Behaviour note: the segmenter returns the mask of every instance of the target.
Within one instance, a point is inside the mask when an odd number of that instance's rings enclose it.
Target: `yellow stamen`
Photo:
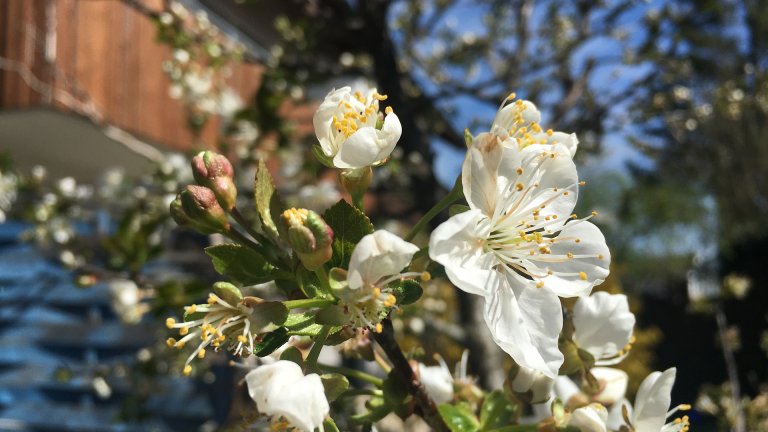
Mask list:
[[[191,374],[192,370],[192,369],[191,365],[186,365],[183,370],[183,375],[188,376]]]

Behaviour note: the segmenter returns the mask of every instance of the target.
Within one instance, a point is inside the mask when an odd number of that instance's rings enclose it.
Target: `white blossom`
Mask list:
[[[497,344],[521,366],[540,371],[551,378],[555,377],[564,359],[557,342],[562,325],[561,306],[558,297],[588,296],[594,285],[601,283],[608,274],[610,255],[603,236],[599,229],[585,219],[575,220],[571,213],[576,203],[579,183],[570,150],[562,144],[530,144],[522,147],[509,136],[484,133],[473,139],[462,167],[462,185],[470,210],[454,216],[439,226],[431,235],[429,252],[432,259],[444,265],[449,279],[462,290],[485,298],[485,320]]]
[[[247,374],[245,378],[248,388],[249,395],[255,402],[260,413],[271,416],[273,420],[273,430],[285,430],[290,426],[305,432],[311,432],[318,428],[323,431],[322,424],[330,409],[320,377],[315,373],[304,375],[299,365],[288,360],[280,360],[274,363],[258,367]]]
[[[635,324],[635,317],[629,310],[627,298],[624,294],[611,294],[604,292],[596,292],[590,296],[581,298],[576,302],[573,312],[573,319],[575,330],[573,338],[577,345],[591,354],[595,359],[597,365],[610,365],[619,363],[628,353],[631,345],[633,328]]]
[[[421,273],[400,273],[410,263],[413,256],[419,249],[414,245],[385,230],[378,230],[371,234],[364,236],[356,246],[350,258],[349,268],[343,286],[334,289],[353,327],[368,327],[377,332],[382,331],[380,322],[389,310],[396,305],[396,299],[387,285],[395,280],[407,277],[421,276]]]
[[[385,108],[383,115],[380,111],[379,102],[386,100],[387,96],[379,94],[375,89],[353,92],[350,87],[344,87],[330,92],[314,114],[313,121],[316,135],[324,155],[333,160],[333,165],[338,168],[359,168],[382,163],[389,157],[401,135],[402,128],[399,120],[390,107]]]
[[[676,375],[676,368],[670,368],[663,372],[652,372],[641,384],[637,392],[634,407],[626,404],[632,428],[636,432],[686,432],[689,427],[689,421],[687,416],[677,418],[666,424],[666,419],[680,410],[690,409],[690,405],[680,405],[670,410],[671,398],[671,392]]]
[[[568,422],[568,426],[576,428],[581,432],[607,432],[606,422],[608,414],[606,408],[597,403],[593,403],[586,406],[576,409],[571,415]]]
[[[429,396],[438,404],[450,402],[453,398],[454,392],[454,380],[450,371],[444,361],[441,359],[440,365],[431,366],[427,366],[422,363],[418,363],[419,380],[424,386]]]
[[[579,143],[576,134],[553,131],[553,129],[543,130],[540,124],[540,113],[532,102],[519,99],[503,107],[497,112],[490,132],[503,139],[510,138],[516,142],[520,148],[535,144],[563,144],[568,150],[572,158],[575,154]],[[514,99],[513,93],[507,100]]]

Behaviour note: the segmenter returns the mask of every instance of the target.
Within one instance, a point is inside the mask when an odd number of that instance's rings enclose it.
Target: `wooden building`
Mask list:
[[[107,166],[123,165],[131,172],[138,172],[158,150],[183,150],[214,142],[220,125],[216,117],[207,123],[198,140],[186,126],[187,119],[184,105],[169,96],[170,81],[161,66],[171,55],[170,49],[156,41],[156,29],[151,16],[162,10],[164,0],[0,0],[0,151],[8,150],[21,168],[39,164],[49,167],[53,175],[71,175],[90,180]],[[262,66],[251,62],[235,66],[227,83],[246,102],[259,87]],[[247,42],[247,46],[259,48],[255,42],[231,26],[223,31],[225,35]],[[211,11],[198,1],[181,1],[187,9]]]

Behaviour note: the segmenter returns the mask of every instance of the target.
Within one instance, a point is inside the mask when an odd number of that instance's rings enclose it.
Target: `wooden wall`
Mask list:
[[[155,27],[151,20],[118,0],[0,0],[0,67],[3,59],[21,63],[46,86],[90,99],[105,121],[129,131],[140,137],[172,148],[183,149],[214,143],[219,123],[214,117],[202,133],[202,142],[196,140],[186,127],[186,117],[182,103],[168,97],[169,81],[160,66],[170,55],[168,48],[155,42]],[[0,109],[19,109],[49,105],[67,111],[67,107],[27,85],[18,71],[8,70],[7,63],[0,71]],[[244,64],[234,69],[229,84],[247,101],[259,87],[261,66]],[[143,0],[144,4],[159,10],[163,0]],[[49,52],[46,60],[46,46]]]

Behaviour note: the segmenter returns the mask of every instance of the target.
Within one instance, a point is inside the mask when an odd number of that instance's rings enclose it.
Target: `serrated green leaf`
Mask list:
[[[484,431],[488,430],[495,429],[509,425],[514,422],[518,407],[512,403],[502,391],[496,390],[486,395],[480,413],[480,430]]]
[[[345,376],[337,373],[328,373],[320,375],[320,376],[328,402],[332,402],[338,398],[343,393],[349,388],[349,381]]]
[[[452,432],[474,432],[479,430],[479,423],[473,412],[469,409],[460,405],[440,404],[437,408],[441,417]]]
[[[259,254],[253,250],[245,246],[234,244],[223,244],[205,248],[205,253],[211,257],[215,270],[220,274],[226,276],[232,280],[245,286],[263,283],[273,280],[278,273],[275,268],[271,265]]]
[[[254,188],[254,196],[257,210],[265,230],[275,238],[279,236],[276,223],[280,213],[286,209],[276,192],[276,190],[271,176],[262,158],[259,162],[256,173]]]
[[[328,264],[331,267],[348,268],[349,260],[353,250],[362,237],[373,232],[373,226],[367,216],[358,209],[352,206],[344,200],[341,200],[330,208],[323,214],[323,218],[334,232],[333,249],[333,255]]]
[[[255,344],[253,352],[255,356],[263,357],[270,354],[288,341],[289,337],[287,330],[282,327],[274,331],[265,335],[260,343]]]
[[[314,337],[318,335],[323,329],[324,325],[318,324],[311,324],[307,326],[288,331],[290,335],[301,336],[309,336]],[[331,327],[331,334],[338,332],[342,328],[339,326]]]
[[[285,327],[289,330],[295,330],[300,329],[315,323],[315,312],[302,312],[300,313],[293,313],[289,314],[284,324]]]
[[[406,305],[414,303],[422,296],[423,290],[419,282],[409,279],[398,281],[392,284],[392,291],[396,298],[399,305]]]

